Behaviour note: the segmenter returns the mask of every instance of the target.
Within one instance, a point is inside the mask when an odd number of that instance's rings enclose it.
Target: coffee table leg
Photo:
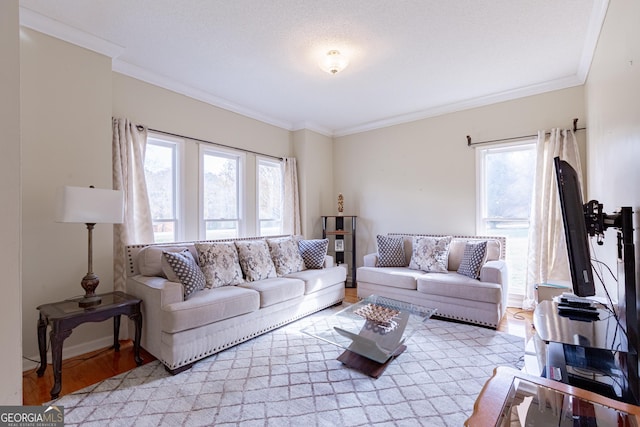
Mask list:
[[[120,348],[119,337],[120,320],[121,315],[117,315],[113,317],[114,325],[114,340],[113,347],[116,352],[119,352]]]
[[[64,340],[71,334],[71,330],[59,331],[56,323],[54,323],[52,328],[51,335],[52,369],[53,367],[54,385],[50,392],[52,399],[57,399],[61,390],[62,380],[62,349]]]
[[[40,313],[37,328],[37,334],[39,350],[40,358],[41,359],[39,368],[37,371],[37,376],[42,377],[46,369],[47,365],[46,337],[46,330],[47,324]]]

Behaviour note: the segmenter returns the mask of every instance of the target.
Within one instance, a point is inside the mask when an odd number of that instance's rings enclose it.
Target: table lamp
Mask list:
[[[65,186],[59,190],[57,200],[57,212],[56,221],[66,223],[85,223],[88,231],[88,272],[81,281],[81,285],[85,292],[84,297],[78,301],[80,307],[91,307],[101,303],[101,297],[95,294],[95,290],[99,284],[98,276],[93,273],[92,260],[92,233],[94,226],[98,223],[106,223],[115,224],[123,222],[124,199],[122,191],[103,189],[99,189],[92,187],[77,187]]]

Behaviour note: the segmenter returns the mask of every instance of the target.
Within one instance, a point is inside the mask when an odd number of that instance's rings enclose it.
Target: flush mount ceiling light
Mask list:
[[[343,70],[348,66],[348,59],[337,50],[330,50],[320,62],[320,68],[328,73],[334,75]]]

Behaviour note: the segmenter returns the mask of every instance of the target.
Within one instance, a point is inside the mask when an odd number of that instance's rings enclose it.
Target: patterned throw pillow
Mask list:
[[[206,287],[211,288],[232,285],[236,285],[244,282],[243,273],[239,263],[238,253],[234,242],[221,242],[217,243],[195,244],[198,253],[199,263],[206,279]]]
[[[300,253],[304,261],[306,268],[311,269],[322,269],[324,266],[324,262],[328,249],[328,239],[314,239],[310,240],[300,240],[298,244]]]
[[[486,253],[487,241],[480,241],[476,242],[466,242],[462,260],[457,271],[458,273],[469,277],[475,279],[479,277],[481,267]]]
[[[409,268],[429,272],[446,273],[448,265],[448,257],[449,245],[452,239],[450,236],[441,237],[413,236],[413,250]]]
[[[163,252],[163,256],[183,286],[184,290],[184,298],[186,299],[198,291],[204,289],[206,282],[204,275],[197,264],[188,249],[185,249],[180,252]]]
[[[404,237],[395,237],[380,235],[377,236],[378,258],[378,267],[402,267],[406,266],[404,246]]]
[[[249,240],[245,241],[236,241],[235,243],[238,253],[240,265],[247,281],[250,282],[270,278],[277,277],[277,275],[274,264],[271,258],[268,246],[265,240]]]
[[[305,264],[297,245],[291,237],[285,237],[287,238],[267,239],[267,240],[272,260],[275,266],[278,277],[291,273],[300,271],[305,269]]]

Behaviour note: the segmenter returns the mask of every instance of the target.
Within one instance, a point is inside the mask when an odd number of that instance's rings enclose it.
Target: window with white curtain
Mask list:
[[[241,215],[242,210],[243,162],[244,158],[242,154],[212,148],[201,145],[200,154],[200,181],[201,185],[200,202],[201,222],[204,233],[200,233],[202,238],[208,239],[228,238],[242,236],[243,226]]]
[[[181,149],[183,141],[149,134],[147,141],[144,169],[152,217],[155,242],[172,242],[182,239],[182,225],[180,221],[180,187],[181,183],[179,165]]]
[[[506,258],[509,274],[509,294],[513,297],[521,299],[525,288],[527,269],[528,236],[531,199],[533,192],[536,152],[535,140],[528,140],[513,144],[476,148],[478,180],[477,221],[477,234],[482,235],[498,235],[507,237]]]
[[[264,158],[258,158],[257,167],[257,187],[258,209],[258,230],[260,236],[278,235],[283,233],[283,170],[281,162]]]

